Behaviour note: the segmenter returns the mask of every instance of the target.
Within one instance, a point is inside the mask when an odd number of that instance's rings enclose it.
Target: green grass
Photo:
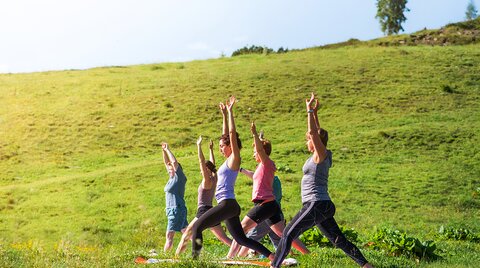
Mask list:
[[[480,128],[480,45],[450,47],[345,47],[334,49],[312,49],[276,55],[253,55],[194,62],[98,68],[88,70],[0,75],[0,267],[77,267],[132,266],[134,257],[152,248],[163,249],[165,224],[163,187],[167,179],[161,160],[161,141],[168,141],[184,167],[188,178],[186,199],[190,219],[194,217],[196,204],[196,189],[200,180],[194,143],[199,134],[215,140],[220,134],[221,118],[216,105],[234,93],[240,101],[236,107],[237,126],[244,145],[242,167],[254,169],[248,123],[253,119],[273,143],[272,160],[294,172],[278,172],[284,191],[283,208],[288,221],[301,206],[300,195],[301,168],[308,155],[305,146],[306,117],[304,99],[313,91],[317,93],[321,103],[320,122],[330,133],[329,147],[333,152],[334,165],[330,175],[330,193],[337,208],[336,220],[342,225],[356,229],[364,242],[379,227],[399,229],[423,240],[435,240],[442,253],[440,260],[418,262],[408,257],[396,257],[366,248],[362,251],[377,267],[471,267],[480,262],[480,245],[469,242],[440,240],[435,234],[441,225],[467,228],[480,233],[480,198],[476,190],[480,185],[480,158],[478,149]],[[356,267],[339,249],[319,248],[310,256],[298,256],[303,267]],[[250,207],[251,183],[244,177],[239,177],[236,190],[243,216]],[[216,244],[208,232],[204,254],[207,259],[226,255],[227,247]],[[186,261],[185,267],[196,266]],[[217,152],[217,161],[223,161]]]

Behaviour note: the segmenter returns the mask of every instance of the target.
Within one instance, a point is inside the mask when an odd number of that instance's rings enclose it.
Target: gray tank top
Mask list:
[[[213,184],[211,188],[209,189],[205,189],[202,187],[202,183],[201,182],[198,188],[198,198],[197,207],[208,206],[212,206],[212,202],[215,192],[215,190],[217,182],[217,176],[216,174],[209,179],[211,179]]]
[[[321,201],[326,200],[330,200],[328,192],[328,179],[329,169],[332,165],[332,152],[329,150],[327,150],[327,155],[325,159],[321,163],[317,164],[313,161],[313,156],[307,159],[303,167],[303,172],[304,174],[302,179],[301,186],[302,203],[309,202]]]

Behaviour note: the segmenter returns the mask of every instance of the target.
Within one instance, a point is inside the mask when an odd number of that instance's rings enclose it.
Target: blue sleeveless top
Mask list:
[[[185,207],[184,195],[185,193],[185,187],[187,179],[180,164],[178,164],[178,167],[174,175],[170,177],[167,183],[164,188],[166,195],[166,208]]]
[[[226,199],[235,199],[234,188],[238,172],[231,169],[227,166],[228,158],[221,166],[218,170],[217,173],[218,178],[215,197],[218,203]]]

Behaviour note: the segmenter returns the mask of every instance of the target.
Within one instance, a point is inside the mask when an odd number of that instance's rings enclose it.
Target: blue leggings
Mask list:
[[[292,241],[300,236],[305,231],[316,225],[335,247],[342,249],[346,254],[361,266],[365,265],[368,261],[364,257],[356,246],[347,240],[341,231],[338,225],[333,217],[335,213],[335,206],[331,200],[326,201],[308,202],[303,204],[302,208],[289,223],[286,227],[284,231],[276,252],[274,260],[272,264],[273,267],[280,267],[283,261],[288,254],[291,248]]]

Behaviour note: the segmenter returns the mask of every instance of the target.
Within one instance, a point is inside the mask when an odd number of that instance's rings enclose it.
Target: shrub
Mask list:
[[[317,227],[312,227],[301,235],[300,234],[300,239],[305,245],[310,246],[333,247],[333,245],[321,232]],[[358,241],[358,233],[353,229],[348,229],[342,226],[340,226],[340,228],[342,232],[349,241],[353,243]]]
[[[446,93],[455,93],[454,87],[453,89],[450,85],[442,85],[442,91]]]
[[[477,243],[480,242],[480,234],[478,234],[468,229],[464,228],[445,227],[442,225],[439,229],[438,233],[440,237],[447,239],[458,240],[468,241]]]
[[[277,167],[277,171],[285,173],[294,173],[294,172],[288,165],[284,165],[280,164]]]
[[[416,238],[408,236],[407,234],[398,230],[393,230],[382,228],[375,233],[371,239],[371,241],[366,244],[374,249],[386,251],[390,254],[394,256],[407,255],[405,256],[414,257],[420,259],[433,259],[439,257],[434,253],[437,248],[435,242],[430,240],[423,242]]]
[[[276,53],[279,54],[283,53],[287,53],[289,50],[290,49],[286,48],[285,49],[282,47],[280,47],[277,51]]]
[[[265,46],[257,46],[253,45],[249,47],[247,46],[236,50],[232,53],[232,57],[235,56],[251,54],[262,54],[267,55],[275,52],[274,50]]]

